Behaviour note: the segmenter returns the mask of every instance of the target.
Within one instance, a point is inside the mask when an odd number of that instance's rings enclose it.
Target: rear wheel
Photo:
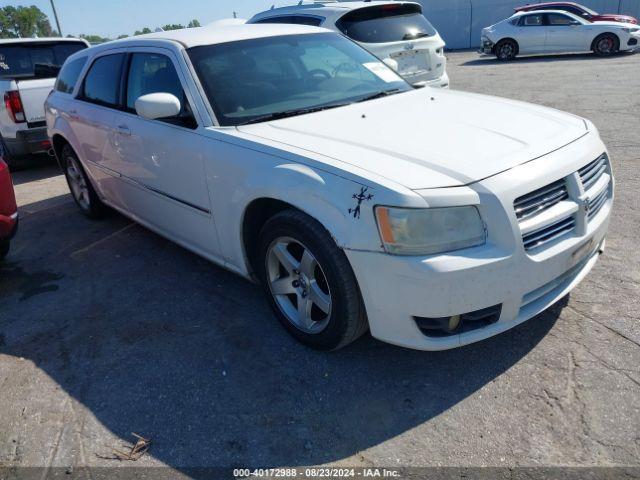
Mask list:
[[[516,56],[518,52],[518,46],[515,41],[510,39],[502,40],[495,46],[495,53],[498,60],[503,61],[508,61],[513,60]]]
[[[104,215],[106,208],[97,195],[86,174],[77,156],[70,145],[65,145],[62,150],[61,155],[61,161],[68,184],[75,202],[84,214],[90,218],[99,218]]]
[[[598,55],[602,56],[606,56],[611,55],[617,52],[619,48],[619,40],[616,35],[609,33],[599,35],[594,41],[593,44],[593,51]]]
[[[290,334],[305,345],[321,350],[336,350],[356,340],[367,330],[366,316],[355,276],[343,251],[337,246],[329,233],[314,219],[299,211],[291,209],[279,213],[267,221],[261,233],[258,260],[259,275],[268,301],[277,317]]]
[[[4,240],[0,240],[0,261],[4,259],[8,254],[10,249],[10,241],[5,239]]]

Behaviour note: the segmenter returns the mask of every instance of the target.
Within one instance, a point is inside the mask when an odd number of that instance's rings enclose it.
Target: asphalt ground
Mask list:
[[[101,467],[171,467],[163,472],[188,475],[190,467],[347,465],[351,466],[640,466],[640,257],[637,243],[640,227],[640,53],[601,58],[585,55],[528,58],[502,64],[471,52],[449,53],[449,71],[453,88],[530,101],[585,116],[595,123],[609,148],[617,181],[616,202],[606,252],[593,271],[573,293],[548,311],[510,331],[483,342],[455,350],[433,353],[397,348],[366,337],[346,349],[330,354],[314,352],[293,341],[272,316],[257,287],[116,214],[102,221],[91,221],[80,215],[55,164],[34,158],[34,166],[13,176],[21,214],[20,229],[6,262],[0,266],[0,467],[48,467],[37,475],[88,467],[89,477]],[[137,461],[115,461],[113,451],[134,440],[132,431],[153,441],[149,451]]]

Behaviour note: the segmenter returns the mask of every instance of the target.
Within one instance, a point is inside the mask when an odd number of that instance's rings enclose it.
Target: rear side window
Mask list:
[[[436,30],[422,14],[422,10],[419,5],[409,4],[389,4],[380,6],[362,8],[351,12],[343,16],[336,25],[345,35],[356,41],[366,43],[385,43],[411,40],[436,35]]]
[[[82,97],[86,100],[95,103],[107,106],[116,106],[119,102],[119,95],[121,74],[121,70],[123,62],[124,54],[113,54],[100,57],[94,61],[85,77]]]
[[[65,93],[72,93],[81,72],[87,60],[86,56],[74,60],[65,64],[59,74],[55,88],[58,91]]]
[[[566,15],[559,14],[555,13],[548,13],[547,16],[547,20],[549,25],[571,25],[576,23],[576,20]]]
[[[9,44],[0,46],[0,78],[28,78],[36,76],[35,65],[41,65],[49,67],[58,67],[62,66],[68,57],[74,53],[87,48],[86,44],[82,42],[30,42],[22,44]],[[50,78],[55,78],[56,75],[52,73]]]
[[[308,16],[300,15],[289,15],[287,16],[273,17],[259,20],[254,23],[261,24],[296,24],[312,26],[320,26],[324,19],[319,17]]]

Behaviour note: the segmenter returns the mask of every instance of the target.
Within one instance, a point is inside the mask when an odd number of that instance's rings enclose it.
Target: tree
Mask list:
[[[187,26],[188,28],[192,28],[201,27],[201,26],[200,22],[196,19],[192,19]]]
[[[134,36],[138,36],[139,35],[152,33],[151,29],[147,27],[145,27],[140,31],[135,31]]]
[[[178,24],[168,24],[161,27],[164,31],[168,31],[172,30],[183,29],[185,28],[184,25]]]
[[[90,43],[95,44],[102,43],[106,42],[110,40],[109,38],[105,38],[98,35],[90,35],[80,34],[79,37],[80,38],[84,39]]]
[[[0,38],[39,37],[48,37],[57,34],[52,28],[48,18],[45,13],[35,6],[27,7],[20,6],[16,7],[12,6],[0,7]]]

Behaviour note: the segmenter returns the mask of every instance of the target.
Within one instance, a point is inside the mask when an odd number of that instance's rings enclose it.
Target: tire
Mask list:
[[[513,40],[509,39],[505,39],[498,42],[494,49],[495,55],[499,61],[510,61],[514,59],[518,53],[519,48],[517,43]]]
[[[619,47],[619,40],[617,36],[611,33],[604,33],[595,38],[593,42],[592,48],[595,54],[601,56],[608,56],[614,54],[618,51]]]
[[[95,219],[103,217],[106,212],[106,207],[101,201],[95,191],[82,165],[73,149],[67,144],[62,148],[61,155],[61,164],[70,190],[74,200],[80,209],[88,218]]]
[[[0,241],[0,261],[1,261],[8,255],[10,248],[10,241],[5,239],[1,240]]]
[[[260,234],[256,262],[259,277],[266,297],[277,318],[292,336],[302,343],[314,349],[326,351],[336,350],[350,344],[367,331],[368,327],[365,310],[355,275],[344,253],[321,224],[307,215],[295,209],[290,209],[278,213],[267,221]]]

